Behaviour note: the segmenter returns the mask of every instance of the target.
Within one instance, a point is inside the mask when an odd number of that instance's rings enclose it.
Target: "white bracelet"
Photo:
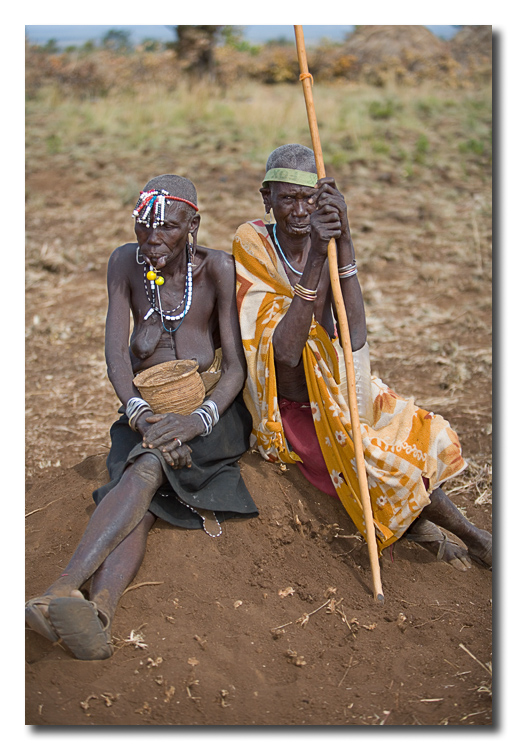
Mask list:
[[[150,405],[144,399],[137,397],[133,397],[127,401],[125,410],[126,416],[129,418],[138,410],[143,406],[147,407],[147,408],[151,409]]]
[[[128,419],[130,428],[137,433],[136,422],[143,412],[152,410],[149,404],[143,399],[138,397],[134,397],[129,399],[126,406],[125,412]]]
[[[137,421],[144,412],[150,411],[153,413],[149,406],[142,405],[128,420],[130,428],[137,433],[138,431],[136,424]]]
[[[211,400],[207,400],[199,407],[192,412],[194,414],[198,414],[201,418],[206,429],[201,434],[202,436],[206,436],[211,433],[212,430],[219,420],[219,414],[217,404]]]
[[[201,408],[208,410],[212,418],[213,426],[217,424],[219,420],[219,414],[217,404],[212,400],[207,400],[203,403]]]
[[[199,415],[203,422],[205,428],[201,435],[206,436],[211,433],[213,425],[211,417],[202,407],[198,408],[191,413]]]

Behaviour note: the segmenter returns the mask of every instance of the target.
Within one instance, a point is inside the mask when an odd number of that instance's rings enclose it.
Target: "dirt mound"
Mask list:
[[[437,561],[417,545],[403,540],[380,560],[386,604],[379,605],[372,598],[367,548],[338,504],[309,485],[296,468],[280,469],[250,452],[241,461],[243,476],[261,511],[258,519],[225,523],[219,540],[157,523],[149,536],[147,556],[136,579],[124,595],[114,621],[115,656],[104,662],[81,662],[33,632],[26,631],[26,723],[40,725],[387,725],[490,724],[491,682],[488,663],[490,658],[491,572],[475,566],[467,575]],[[90,491],[105,480],[104,456],[96,455],[46,481],[37,481],[27,498],[27,598],[40,593],[62,571],[94,508]]]

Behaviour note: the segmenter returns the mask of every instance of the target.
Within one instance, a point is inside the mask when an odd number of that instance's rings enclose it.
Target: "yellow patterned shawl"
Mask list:
[[[372,377],[372,393],[374,412],[373,427],[361,424],[362,440],[379,551],[397,540],[430,501],[421,476],[429,480],[429,492],[466,467],[457,435],[442,417],[418,408],[413,400],[398,396],[376,377]],[[253,417],[255,445],[266,460],[293,463],[301,460],[287,445],[278,404],[272,339],[275,328],[288,309],[293,297],[293,291],[263,222],[256,220],[240,226],[234,238],[233,249],[237,271],[237,299],[242,337],[248,366],[248,375],[244,394],[247,406]],[[340,389],[339,365],[343,355],[338,339],[332,341],[325,330],[313,319],[302,357],[317,437],[330,475],[342,504],[360,532],[366,535],[357,476],[349,409]]]

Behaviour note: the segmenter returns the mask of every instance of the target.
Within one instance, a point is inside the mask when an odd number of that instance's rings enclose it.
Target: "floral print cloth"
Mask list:
[[[379,552],[401,536],[429,502],[428,493],[448,479],[460,473],[466,467],[457,435],[443,417],[417,407],[412,398],[403,398],[395,393],[378,378],[371,377],[374,416],[372,426],[361,424],[362,441]],[[293,297],[293,291],[264,224],[260,219],[239,226],[234,239],[233,250],[237,271],[237,299],[242,337],[248,368],[244,397],[253,418],[253,443],[266,460],[294,463],[302,459],[287,444],[278,403],[272,339],[275,328],[287,311]],[[333,340],[314,317],[302,356],[315,428],[328,471],[339,498],[358,530],[366,537],[355,459],[350,417],[345,390],[340,386],[340,366],[343,356],[338,340]],[[428,491],[424,486],[422,476],[428,479]]]

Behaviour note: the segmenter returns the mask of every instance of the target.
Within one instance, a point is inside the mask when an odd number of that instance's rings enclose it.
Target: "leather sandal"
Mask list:
[[[107,633],[109,625],[109,619],[106,614],[99,610],[95,603],[87,600],[74,597],[53,598],[49,605],[49,614],[50,620],[56,632],[62,641],[77,659],[84,660],[99,660],[109,658],[113,653],[113,648]]]

